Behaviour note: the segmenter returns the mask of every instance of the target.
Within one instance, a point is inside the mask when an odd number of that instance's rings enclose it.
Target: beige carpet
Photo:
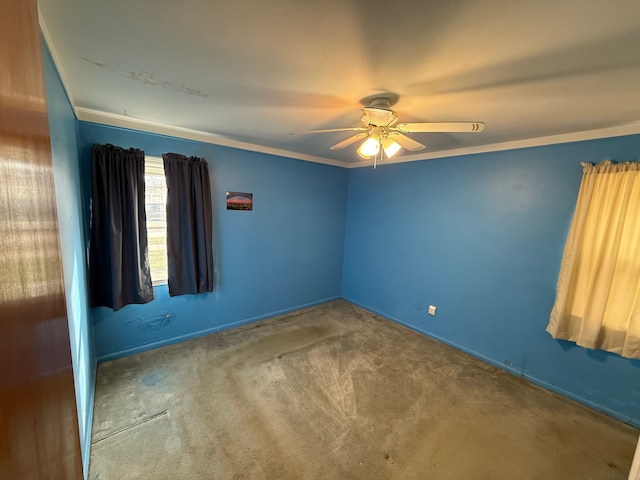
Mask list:
[[[90,474],[91,480],[152,479],[435,479],[439,480],[558,479],[626,479],[639,431],[526,382],[482,362],[343,301],[336,301],[289,315],[99,365],[96,395]]]

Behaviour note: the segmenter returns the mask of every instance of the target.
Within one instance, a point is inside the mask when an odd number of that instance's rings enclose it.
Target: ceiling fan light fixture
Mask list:
[[[377,155],[380,149],[380,137],[376,134],[372,134],[361,144],[357,150],[358,155],[366,159]]]
[[[384,150],[385,155],[390,158],[398,152],[402,148],[399,144],[392,139],[387,136],[386,135],[382,141],[382,146]]]
[[[375,97],[371,99],[368,106],[363,107],[361,122],[365,125],[358,127],[346,127],[304,131],[300,133],[346,132],[344,131],[360,132],[333,145],[330,150],[339,150],[356,143],[361,142],[356,151],[359,156],[365,159],[373,159],[375,168],[378,160],[382,161],[384,157],[391,158],[402,149],[412,152],[424,149],[425,145],[404,134],[411,133],[437,133],[452,132],[457,133],[472,132],[482,132],[486,125],[481,122],[425,122],[397,123],[398,117],[397,113],[391,109],[391,104],[398,100],[398,95],[390,94],[386,97]]]

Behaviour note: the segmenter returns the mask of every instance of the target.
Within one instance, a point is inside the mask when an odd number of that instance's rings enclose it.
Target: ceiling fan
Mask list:
[[[379,153],[381,158],[383,153],[389,158],[396,154],[402,147],[410,151],[415,151],[423,149],[424,145],[408,137],[403,133],[448,132],[480,132],[484,130],[484,122],[411,123],[396,123],[398,119],[397,113],[391,109],[391,100],[386,97],[377,97],[370,100],[370,105],[364,107],[361,121],[365,126],[302,131],[293,133],[298,134],[322,133],[348,131],[360,132],[330,147],[331,150],[340,150],[363,139],[362,144],[358,147],[357,152],[360,156],[366,159],[374,158],[376,163]]]

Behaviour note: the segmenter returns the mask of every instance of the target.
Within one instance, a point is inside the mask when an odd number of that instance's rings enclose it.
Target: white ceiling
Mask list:
[[[349,165],[362,161],[355,153],[356,144],[341,151],[329,151],[330,146],[351,135],[347,132],[291,136],[289,132],[311,129],[358,126],[362,99],[386,91],[399,96],[394,108],[402,121],[485,121],[484,133],[421,133],[409,135],[428,146],[414,155],[405,151],[393,159],[400,161],[516,146],[640,132],[640,0],[418,0],[414,1],[340,0],[39,0],[41,27],[54,56],[79,118],[275,153],[310,160]]]

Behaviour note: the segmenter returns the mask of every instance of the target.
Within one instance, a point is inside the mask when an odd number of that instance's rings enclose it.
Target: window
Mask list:
[[[146,156],[145,161],[145,205],[147,221],[147,226],[149,257],[153,286],[167,284],[168,275],[167,262],[166,223],[166,202],[167,192],[163,161],[163,158]]]
[[[640,358],[640,236],[640,164],[630,162],[614,164],[608,160],[596,165],[583,163],[584,172],[573,220],[566,244],[558,281],[556,301],[551,314],[547,331],[555,338],[572,341],[587,348],[606,350],[630,358]]]

